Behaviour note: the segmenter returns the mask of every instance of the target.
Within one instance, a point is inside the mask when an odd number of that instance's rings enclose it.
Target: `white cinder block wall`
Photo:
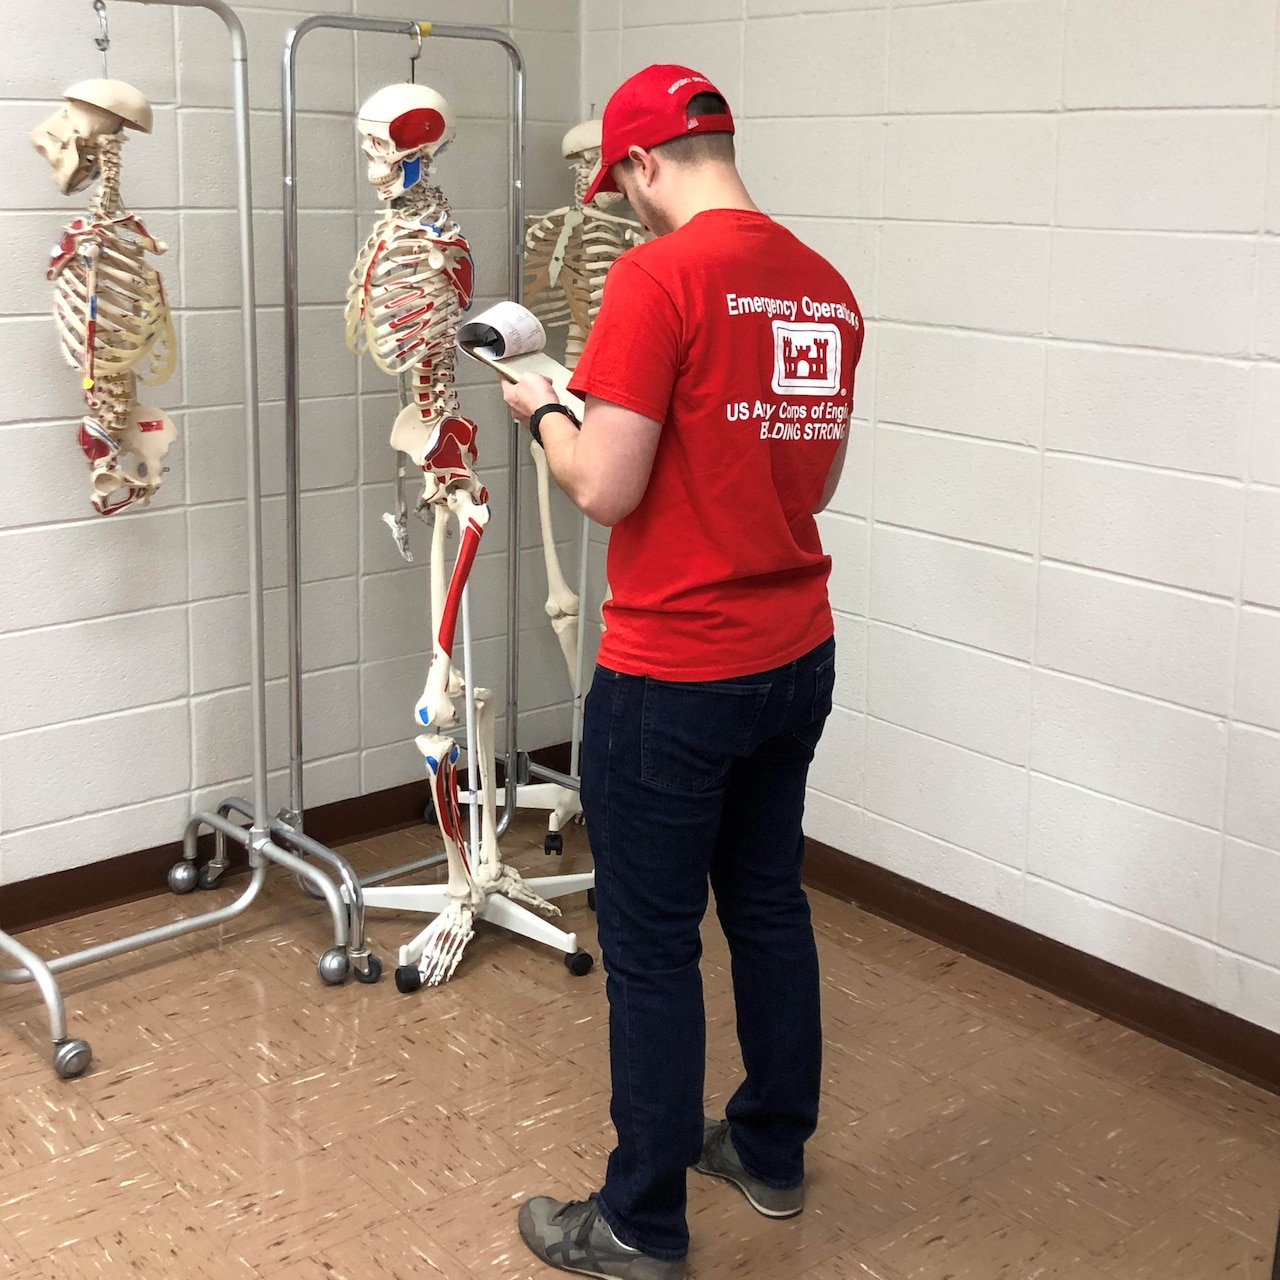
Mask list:
[[[250,769],[242,387],[229,44],[213,14],[109,1],[111,75],[134,82],[155,104],[155,134],[132,136],[124,152],[124,197],[170,249],[160,262],[176,317],[181,362],[172,380],[148,396],[174,413],[181,433],[165,484],[151,509],[102,520],[87,506],[87,465],[74,442],[79,388],[57,351],[44,266],[62,225],[86,205],[86,196],[60,197],[27,137],[73,82],[101,74],[90,0],[0,1],[0,272],[0,464],[6,477],[0,538],[0,885],[177,839],[190,809],[245,790]],[[345,352],[342,313],[348,269],[380,206],[365,180],[354,138],[355,107],[381,84],[407,78],[410,39],[320,31],[306,38],[299,63],[304,627],[307,802],[316,805],[421,777],[411,718],[430,654],[425,538],[416,538],[417,564],[403,566],[379,517],[391,504],[392,454],[385,442],[397,407],[391,380]],[[572,190],[558,142],[577,114],[578,0],[314,0],[309,8],[277,0],[238,5],[250,48],[263,417],[270,744],[273,804],[283,803],[287,750],[283,508],[283,388],[279,70],[285,32],[315,10],[496,26],[512,32],[524,50],[529,74],[528,203],[532,211],[563,203]],[[439,172],[476,257],[481,306],[507,294],[507,59],[498,47],[426,40],[417,79],[444,91],[459,116],[458,139]],[[466,374],[463,408],[480,423],[481,465],[494,510],[473,580],[477,674],[504,699],[508,415],[489,379]],[[526,474],[521,745],[530,748],[568,738],[568,681],[540,605],[545,594],[529,465]],[[573,569],[572,523],[563,504],[557,512],[567,566]]]
[[[756,199],[844,270],[870,320],[847,473],[822,530],[831,554],[841,673],[836,708],[813,772],[806,827],[815,838],[1280,1031],[1280,143],[1276,0],[709,0],[583,0],[583,103],[603,103],[620,77],[654,60],[703,68],[727,93],[738,115],[741,164]]]

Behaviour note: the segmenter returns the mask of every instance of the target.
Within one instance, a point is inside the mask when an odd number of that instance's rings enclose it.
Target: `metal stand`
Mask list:
[[[503,48],[511,64],[512,113],[510,124],[510,296],[518,297],[523,283],[525,78],[521,52],[511,37],[490,28],[367,17],[323,14],[305,18],[286,36],[282,73],[286,488],[290,727],[289,803],[269,827],[274,838],[344,868],[339,856],[302,834],[304,803],[302,721],[301,582],[299,426],[300,415],[296,64],[299,45],[308,33],[322,28],[410,36],[420,44],[424,37],[495,43]],[[497,828],[499,836],[507,830],[518,804],[518,786],[534,773],[577,789],[576,781],[532,764],[518,746],[521,438],[513,427],[509,440],[509,484],[507,634],[507,670],[505,802]],[[368,887],[444,861],[444,853],[383,872],[346,887],[353,936],[363,938],[365,906],[437,912],[444,906],[443,886]],[[566,952],[567,961],[587,956],[577,950],[576,939],[520,906],[491,895],[482,917]],[[592,888],[594,876],[547,877],[526,883],[547,898]],[[474,717],[468,641],[466,674],[468,766],[474,761]],[[474,844],[477,795],[474,779],[465,798],[471,809]],[[403,475],[397,475],[397,512],[404,512]],[[463,593],[464,634],[469,630],[468,595]],[[402,965],[408,948],[401,948]]]
[[[318,968],[324,982],[341,982],[348,969],[348,914],[338,890],[325,874],[272,841],[267,795],[265,668],[262,605],[262,529],[259,442],[257,347],[250,168],[247,51],[243,26],[224,0],[128,0],[128,2],[208,9],[222,19],[230,36],[237,144],[238,216],[241,251],[242,327],[249,557],[250,679],[253,722],[253,803],[225,801],[219,813],[195,812],[187,823],[183,840],[183,859],[169,873],[169,886],[178,893],[197,887],[197,838],[202,827],[213,831],[225,866],[225,841],[230,838],[247,848],[252,873],[250,884],[231,905],[46,961],[8,935],[0,931],[0,951],[16,959],[19,968],[0,968],[0,981],[12,983],[36,982],[47,1008],[55,1071],[64,1080],[84,1073],[93,1057],[87,1041],[67,1036],[65,1009],[54,974],[220,924],[244,912],[258,895],[271,861],[286,866],[325,899],[333,922],[334,946],[321,957]],[[223,814],[232,808],[250,818],[252,824],[247,830],[229,822]]]

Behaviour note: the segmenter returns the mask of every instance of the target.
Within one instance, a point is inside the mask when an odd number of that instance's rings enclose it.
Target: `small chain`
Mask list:
[[[104,0],[93,0],[93,7],[101,29],[101,34],[94,39],[95,46],[102,54],[102,74],[104,79],[108,77],[108,62],[107,55],[110,45],[108,24]]]

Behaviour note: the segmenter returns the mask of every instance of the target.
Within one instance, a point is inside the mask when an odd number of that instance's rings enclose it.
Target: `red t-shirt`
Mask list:
[[[848,285],[830,264],[763,213],[719,209],[700,213],[677,230],[627,251],[609,270],[600,310],[570,385],[576,393],[595,396],[663,423],[649,483],[638,507],[613,527],[607,562],[613,598],[605,604],[600,663],[624,673],[684,681],[728,678],[773,668],[798,658],[834,633],[826,587],[830,568],[813,515],[842,435],[848,431],[855,372],[864,337],[862,317]]]

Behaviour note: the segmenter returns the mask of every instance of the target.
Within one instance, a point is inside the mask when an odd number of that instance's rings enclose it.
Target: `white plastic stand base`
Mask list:
[[[579,793],[575,790],[550,782],[519,785],[516,791],[516,808],[521,809],[541,809],[550,811],[548,830],[557,833],[569,822],[582,816],[582,808]]]
[[[478,918],[567,954],[574,954],[578,949],[576,935],[562,930],[537,913],[496,893],[488,895]],[[364,889],[364,905],[404,911],[438,914],[449,905],[447,886],[441,884],[379,887]],[[527,879],[523,883],[531,891],[548,900],[594,888],[594,872]],[[421,953],[425,931],[399,948],[400,965],[412,964]]]

